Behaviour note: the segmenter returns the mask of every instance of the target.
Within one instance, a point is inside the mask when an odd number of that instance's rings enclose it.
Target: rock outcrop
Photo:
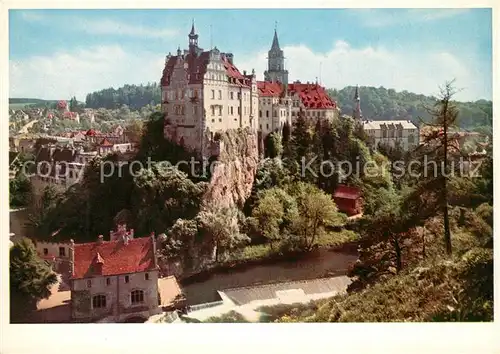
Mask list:
[[[209,185],[205,194],[203,203],[205,207],[228,207],[235,206],[242,208],[245,202],[250,195],[258,165],[259,160],[257,138],[257,133],[248,128],[243,129],[231,130],[222,133],[220,139],[220,153],[214,165],[212,176]]]

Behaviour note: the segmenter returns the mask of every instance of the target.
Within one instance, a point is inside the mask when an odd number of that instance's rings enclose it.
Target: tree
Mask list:
[[[315,241],[325,233],[327,228],[341,225],[345,219],[338,213],[336,205],[331,197],[313,185],[301,182],[298,182],[288,187],[288,193],[296,198],[298,210],[298,217],[294,218],[291,228],[293,232],[299,239],[299,245],[300,249],[307,251],[311,250],[315,244]]]
[[[215,250],[215,262],[219,262],[221,256],[234,249],[241,246],[250,241],[248,237],[240,232],[238,223],[239,219],[239,209],[232,207],[216,207],[211,209],[201,211],[197,216],[197,220],[201,230],[203,237],[211,240]]]
[[[135,119],[130,122],[127,125],[124,130],[124,134],[131,142],[136,143],[140,143],[143,133],[143,122],[139,120]]]
[[[273,133],[268,134],[265,140],[265,156],[268,157],[272,158],[281,156],[283,152],[283,148],[281,135],[275,132]]]
[[[272,250],[274,244],[290,236],[291,231],[290,228],[294,221],[298,216],[298,211],[295,199],[284,190],[277,187],[262,191],[256,206],[252,211],[252,215],[257,221],[259,229],[263,237],[267,239]]]
[[[75,96],[73,96],[70,100],[69,106],[69,110],[72,112],[77,112],[79,107],[78,106],[78,102]]]
[[[36,309],[37,301],[48,298],[51,294],[51,286],[57,283],[57,276],[46,263],[37,256],[36,250],[34,245],[29,239],[23,238],[10,249],[10,310],[11,322],[17,322],[22,321],[29,312]]]
[[[440,97],[429,111],[434,118],[434,122],[427,124],[427,132],[423,139],[423,144],[417,151],[417,156],[424,160],[423,166],[424,170],[419,172],[419,176],[413,197],[409,199],[408,205],[413,205],[411,214],[420,215],[423,221],[438,211],[442,213],[444,222],[444,237],[447,255],[451,255],[452,249],[449,216],[449,182],[451,174],[453,174],[451,160],[455,157],[460,156],[460,151],[457,147],[457,143],[450,133],[450,128],[455,126],[458,115],[458,110],[452,100],[455,91],[452,81],[445,84],[441,89]]]
[[[148,233],[152,231],[158,232],[162,232],[172,226],[178,218],[190,219],[195,217],[200,209],[203,194],[206,188],[206,182],[195,183],[188,179],[188,176],[174,167],[168,166],[162,163],[153,163],[150,168],[140,170],[134,178],[134,184],[132,194],[132,213],[135,215],[136,225],[139,232]]]

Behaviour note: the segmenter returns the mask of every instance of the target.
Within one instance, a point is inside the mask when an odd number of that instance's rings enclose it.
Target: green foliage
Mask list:
[[[51,286],[57,282],[57,277],[47,264],[38,257],[36,251],[34,244],[29,239],[23,238],[10,249],[10,310],[11,322],[16,322],[20,321],[31,311],[36,310],[36,305],[39,300],[48,298],[51,293]]]
[[[204,240],[210,240],[212,245],[215,247],[215,261],[219,262],[222,255],[228,256],[228,254],[236,249],[241,247],[249,242],[250,240],[246,235],[241,233],[239,227],[240,211],[235,207],[225,208],[216,208],[207,210],[203,210],[198,214],[196,218],[198,222],[199,228]]]
[[[9,204],[11,208],[15,208],[24,207],[28,206],[31,200],[32,196],[32,186],[30,180],[21,173],[20,173],[13,179],[9,180]]]
[[[218,317],[213,316],[209,318],[202,322],[209,323],[248,323],[249,321],[245,319],[245,317],[241,314],[233,310],[229,312]]]
[[[91,108],[101,108],[114,109],[126,105],[132,109],[136,110],[149,104],[159,104],[161,99],[161,87],[156,83],[149,84],[145,85],[126,85],[117,89],[110,88],[88,94],[86,98],[86,107]]]
[[[182,218],[189,219],[195,217],[200,208],[202,197],[206,187],[205,183],[195,183],[188,179],[187,175],[175,168],[162,163],[153,163],[150,168],[140,170],[133,180],[132,201],[132,212],[135,216],[135,222],[137,229],[140,233],[148,233],[152,231],[158,232],[162,232],[172,226],[177,219]]]
[[[331,196],[325,193],[313,185],[299,182],[288,187],[288,193],[297,200],[298,216],[293,219],[290,227],[291,231],[290,234],[295,235],[298,239],[291,238],[292,243],[292,247],[307,251],[311,250],[315,246],[318,239],[325,234],[327,228],[342,225],[345,221],[345,217],[337,211],[337,208]]]
[[[267,135],[264,142],[265,148],[265,157],[276,158],[274,157],[279,157],[283,153],[283,149],[282,138],[280,134],[275,132],[276,133],[271,133]]]

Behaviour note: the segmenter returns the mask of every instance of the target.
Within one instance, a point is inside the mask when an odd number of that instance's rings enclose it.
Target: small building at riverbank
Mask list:
[[[349,217],[363,213],[363,201],[360,188],[343,185],[339,185],[334,193],[334,200],[337,205],[338,210],[348,215]]]

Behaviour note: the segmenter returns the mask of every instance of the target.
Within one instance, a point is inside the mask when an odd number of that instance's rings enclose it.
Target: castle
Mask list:
[[[262,132],[263,137],[272,132],[281,132],[286,121],[291,125],[301,112],[307,119],[334,119],[339,117],[339,110],[336,103],[328,95],[325,88],[316,83],[288,83],[288,73],[284,64],[284,54],[280,47],[276,30],[271,47],[268,53],[268,69],[264,73],[265,81],[257,82],[254,69],[249,75],[245,70],[242,74],[233,62],[233,54],[220,52],[216,47],[206,52],[198,46],[198,37],[193,23],[189,37],[189,48],[182,51],[179,46],[176,55],[167,55],[161,80],[162,100],[162,111],[165,115],[164,128],[164,137],[192,151],[197,151],[202,157],[209,157],[217,154],[220,148],[218,133],[231,129],[248,127],[253,130]]]

